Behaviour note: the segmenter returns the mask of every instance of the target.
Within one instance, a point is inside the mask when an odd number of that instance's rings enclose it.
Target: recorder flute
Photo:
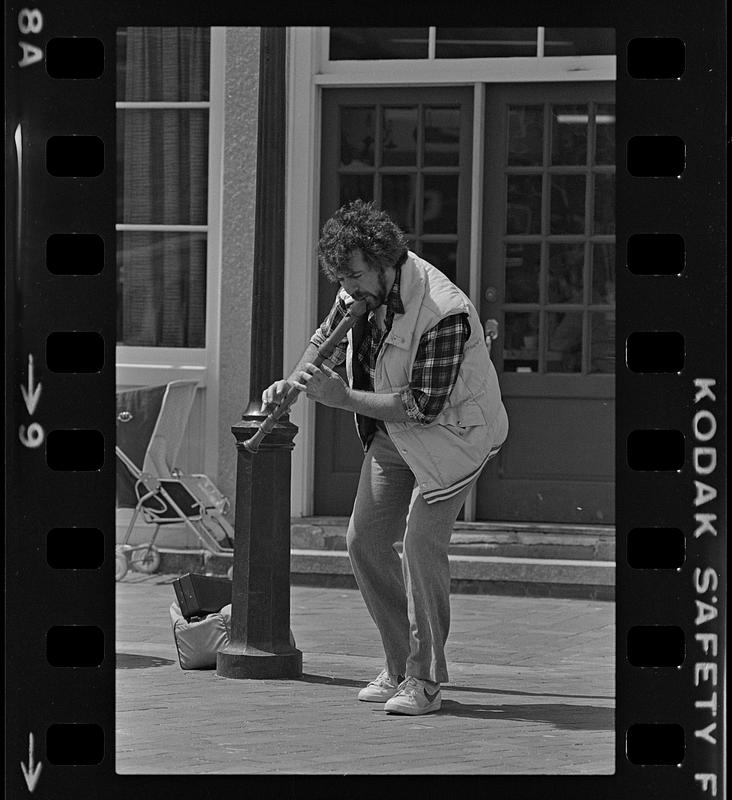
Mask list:
[[[360,300],[352,303],[349,307],[346,315],[320,346],[312,363],[319,368],[332,354],[335,348],[339,344],[349,331],[367,311],[366,301]],[[257,452],[264,437],[272,431],[278,419],[287,413],[298,397],[301,391],[296,387],[291,387],[285,396],[275,409],[273,409],[263,421],[255,434],[242,444],[252,454]]]

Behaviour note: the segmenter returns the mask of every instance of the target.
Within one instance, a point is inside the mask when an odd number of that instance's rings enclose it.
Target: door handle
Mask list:
[[[490,353],[493,341],[498,338],[499,332],[499,325],[498,320],[491,318],[484,321],[485,340],[490,355]]]

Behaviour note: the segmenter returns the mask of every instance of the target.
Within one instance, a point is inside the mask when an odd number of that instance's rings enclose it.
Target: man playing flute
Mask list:
[[[466,295],[436,268],[408,249],[406,237],[385,212],[359,200],[340,208],[324,226],[319,244],[319,262],[326,277],[340,286],[334,304],[289,377],[271,384],[262,394],[263,406],[271,410],[294,386],[319,403],[353,412],[365,454],[347,536],[348,552],[359,589],[380,633],[385,653],[384,670],[357,695],[360,701],[385,703],[386,713],[420,715],[439,710],[441,703],[440,685],[449,679],[444,651],[450,623],[450,580],[448,549],[453,526],[467,495],[487,462],[497,454],[508,433],[508,419],[477,311]],[[353,300],[364,300],[369,310],[338,345],[330,359],[333,367],[346,362],[348,384],[325,363],[318,367],[312,363],[319,347],[344,317]],[[392,545],[403,540],[402,558]]]

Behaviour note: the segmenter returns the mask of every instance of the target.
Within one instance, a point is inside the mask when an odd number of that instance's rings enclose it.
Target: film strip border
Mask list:
[[[725,797],[723,765],[724,583],[724,483],[724,367],[714,342],[724,334],[723,254],[714,235],[700,234],[699,225],[720,231],[722,206],[700,187],[722,175],[722,164],[709,142],[709,125],[700,116],[690,87],[714,61],[711,44],[685,36],[629,41],[626,67],[634,82],[629,92],[618,92],[618,141],[625,148],[627,179],[618,183],[618,229],[625,232],[625,263],[618,263],[617,339],[625,344],[624,367],[617,374],[617,488],[618,602],[617,631],[618,764],[677,766],[678,796]],[[649,793],[657,792],[676,770],[644,775]]]
[[[598,23],[618,30],[618,264],[617,487],[617,774],[593,779],[593,793],[606,797],[724,797],[722,766],[725,591],[725,429],[723,208],[722,89],[722,38],[702,34],[701,14],[708,26],[722,26],[722,9],[662,10],[659,2],[640,13],[629,5]],[[8,407],[7,610],[15,631],[8,641],[10,764],[8,780],[12,796],[46,783],[62,796],[86,797],[103,780],[108,796],[123,796],[114,769],[114,481],[115,207],[114,31],[122,24],[177,24],[175,10],[161,9],[156,19],[132,19],[121,9],[107,13],[79,2],[74,12],[11,4],[6,34],[10,86],[8,163],[10,167],[8,289]],[[571,797],[587,796],[587,778],[554,778],[546,785]],[[532,784],[530,777],[511,778],[513,797]],[[186,24],[212,24],[203,17],[186,14]],[[225,24],[252,24],[232,13]],[[125,797],[137,780],[125,777]]]
[[[8,502],[6,509],[6,595],[8,696],[7,729],[24,749],[7,772],[7,796],[84,795],[79,765],[96,764],[94,782],[102,771],[113,773],[114,601],[109,592],[114,530],[114,433],[109,414],[115,387],[115,166],[114,80],[107,75],[111,62],[102,42],[112,38],[92,23],[71,23],[58,8],[33,3],[6,5],[6,144],[8,220],[6,279],[7,342],[6,349]],[[69,73],[67,56],[75,48],[77,69]],[[90,49],[78,52],[79,41]]]

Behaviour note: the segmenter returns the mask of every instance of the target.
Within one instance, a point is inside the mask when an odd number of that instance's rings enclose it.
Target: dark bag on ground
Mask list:
[[[229,578],[202,575],[190,573],[177,578],[173,583],[180,612],[185,619],[189,620],[194,617],[202,617],[219,611],[225,606],[232,603],[232,582]]]

